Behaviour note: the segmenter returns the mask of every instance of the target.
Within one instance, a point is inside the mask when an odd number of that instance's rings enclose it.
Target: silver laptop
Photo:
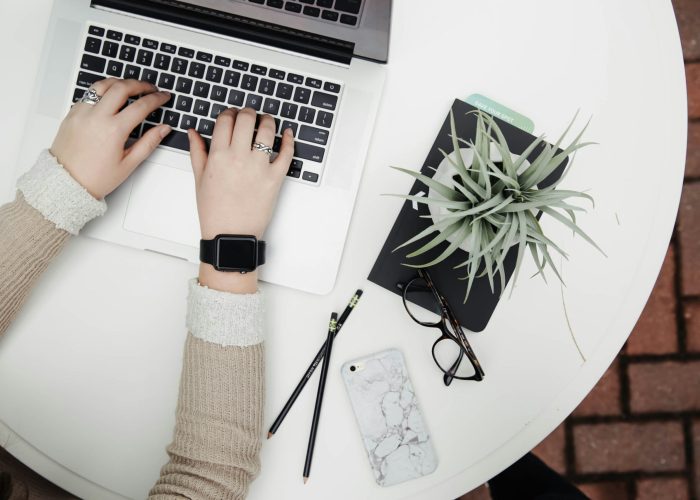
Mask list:
[[[251,107],[275,117],[279,134],[290,125],[296,134],[295,156],[282,189],[275,216],[265,236],[268,251],[266,264],[261,270],[262,280],[318,294],[328,293],[334,286],[384,81],[388,52],[391,0],[55,0],[49,24],[17,175],[29,168],[41,149],[49,146],[61,120],[70,107],[94,81],[111,76],[147,80],[172,93],[174,97],[131,133],[135,139],[157,123],[169,123],[175,130],[125,184],[108,197],[108,215],[92,222],[81,233],[94,238],[198,262],[199,230],[186,130],[195,127],[205,138],[210,137],[217,114],[228,107]]]

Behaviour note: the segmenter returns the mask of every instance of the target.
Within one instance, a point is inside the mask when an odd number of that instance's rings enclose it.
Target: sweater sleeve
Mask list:
[[[263,299],[261,293],[242,295],[220,292],[203,287],[194,280],[190,284],[187,321],[189,331],[186,342],[176,415],[176,426],[172,443],[167,448],[169,462],[162,468],[160,476],[150,493],[149,499],[158,500],[178,498],[203,499],[244,499],[249,485],[260,469],[259,456],[262,434],[263,377],[264,367],[262,335]]]

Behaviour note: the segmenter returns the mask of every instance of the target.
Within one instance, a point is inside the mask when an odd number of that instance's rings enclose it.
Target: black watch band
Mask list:
[[[265,253],[266,243],[251,235],[239,235],[221,234],[210,240],[200,240],[200,261],[211,265],[219,271],[236,272],[244,273],[253,271],[265,262]]]

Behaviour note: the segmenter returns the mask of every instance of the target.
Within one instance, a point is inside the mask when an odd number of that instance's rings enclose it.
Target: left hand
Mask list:
[[[94,83],[92,87],[102,99],[94,105],[78,102],[73,106],[61,125],[50,151],[71,175],[80,184],[96,199],[102,199],[118,187],[153,151],[170,132],[172,127],[161,124],[151,129],[128,148],[124,148],[130,133],[137,126],[153,111],[167,102],[171,95],[167,92],[160,92],[154,85],[143,81],[108,78]],[[139,99],[124,108],[128,97],[143,95]]]

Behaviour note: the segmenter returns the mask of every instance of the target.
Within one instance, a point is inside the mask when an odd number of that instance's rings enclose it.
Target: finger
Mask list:
[[[208,157],[205,143],[200,134],[193,129],[189,129],[188,133],[191,161],[196,184],[198,184],[204,170]]]
[[[264,114],[261,118],[258,126],[258,130],[255,138],[255,142],[263,144],[267,146],[272,147],[274,142],[275,130],[275,125],[274,120],[269,114]],[[269,161],[269,156],[264,153],[260,153],[266,156]]]
[[[143,96],[127,106],[122,111],[117,114],[117,118],[125,131],[131,131],[139,124],[144,121],[149,114],[167,102],[170,98],[171,94],[166,91],[160,91]]]
[[[273,168],[280,171],[282,175],[286,175],[289,169],[294,153],[294,137],[292,128],[288,128],[283,131],[281,145],[279,153],[275,160],[272,163]]]
[[[236,108],[230,108],[220,113],[218,117],[212,134],[211,149],[213,151],[230,148],[237,112]]]
[[[231,145],[235,153],[241,155],[245,154],[251,150],[256,118],[256,112],[250,108],[243,108],[238,113],[235,121]]]
[[[149,130],[129,148],[127,149],[126,154],[121,163],[129,170],[132,171],[146,159],[147,159],[160,143],[164,137],[168,135],[172,130],[170,126],[161,124]]]
[[[96,106],[101,111],[111,114],[116,114],[126,103],[128,98],[134,96],[141,94],[147,94],[155,92],[158,90],[156,86],[148,82],[130,79],[126,80],[117,80],[111,84],[107,90],[105,91],[101,100]]]

